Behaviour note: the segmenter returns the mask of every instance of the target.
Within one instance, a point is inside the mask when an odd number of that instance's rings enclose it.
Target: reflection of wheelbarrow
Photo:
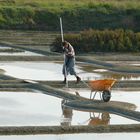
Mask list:
[[[104,102],[108,102],[110,100],[111,96],[111,91],[110,91],[112,86],[113,86],[116,81],[117,80],[111,79],[106,79],[102,80],[95,80],[89,81],[89,85],[91,89],[90,99],[94,99],[96,95],[96,93],[100,92],[98,93],[100,93],[100,97]],[[94,96],[92,97],[93,92],[94,92]]]
[[[110,124],[110,114],[107,112],[97,112],[99,113],[95,112],[90,112],[90,118],[87,120],[81,123],[78,124],[82,125],[85,124],[97,126],[98,125],[106,125]]]
[[[100,113],[99,112],[98,116],[95,116],[94,112],[93,115],[92,117],[90,113],[90,119],[88,125],[108,125],[110,122],[110,116],[108,112],[103,112],[102,114]]]

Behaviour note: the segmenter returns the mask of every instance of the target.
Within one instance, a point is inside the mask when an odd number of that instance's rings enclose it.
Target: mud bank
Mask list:
[[[3,89],[6,89],[6,91],[10,91],[22,89],[25,91],[29,90],[28,85],[30,84],[25,81],[18,79],[13,78],[8,76],[2,75],[0,75],[1,80],[0,81],[0,91],[3,91]],[[122,89],[128,90],[128,89],[136,91],[139,91],[140,89],[140,81],[136,80],[138,81],[130,81],[126,80],[128,81],[117,81],[112,88],[113,89],[117,89],[124,90]],[[65,85],[61,82],[63,81],[35,81],[44,85],[48,85],[53,87],[55,88],[59,88],[61,89],[65,87]],[[87,88],[89,89],[88,85],[87,87],[88,81],[83,81],[86,83],[80,82],[79,84],[75,84],[75,81],[69,81],[68,85],[70,89],[71,88]]]
[[[140,88],[140,81],[138,80],[134,81],[136,80],[132,80],[128,81],[130,80],[123,81],[119,80],[113,85],[112,89],[124,89],[128,88],[126,89],[131,88],[137,90],[139,90]],[[81,82],[77,84],[75,84],[75,81],[69,81],[68,84],[69,88],[89,88],[88,85],[88,81]],[[65,85],[61,82],[63,81],[39,81],[40,83],[48,85],[53,87],[60,88],[65,87]]]
[[[106,133],[123,132],[140,132],[140,125],[138,124],[134,124],[130,125],[118,125],[98,126],[33,126],[15,127],[0,127],[0,135],[29,135],[46,134],[63,134],[80,133]]]

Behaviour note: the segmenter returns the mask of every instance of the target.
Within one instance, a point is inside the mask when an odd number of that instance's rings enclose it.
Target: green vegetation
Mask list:
[[[60,30],[59,27],[59,17],[62,16],[63,20],[64,31],[77,31],[91,28],[98,29],[113,29],[120,28],[131,29],[135,31],[140,31],[140,17],[140,1],[138,0],[101,0],[45,0],[4,0],[0,2],[0,29],[22,29],[43,30],[47,30],[56,31]]]
[[[81,53],[96,52],[140,52],[140,33],[134,33],[133,31],[120,29],[112,30],[102,30],[104,31],[94,30],[90,29],[90,30],[80,32],[79,34],[66,34],[64,38],[71,43],[74,47],[77,53]],[[58,52],[62,52],[61,43],[61,39],[62,38],[58,37],[53,44],[54,48],[53,46],[52,50]]]

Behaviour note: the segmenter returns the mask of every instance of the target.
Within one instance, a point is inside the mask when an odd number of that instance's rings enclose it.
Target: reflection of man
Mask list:
[[[63,119],[62,120],[61,125],[66,126],[70,126],[71,124],[73,113],[72,109],[69,108],[65,106],[64,105],[65,102],[66,104],[67,100],[62,100],[61,104],[62,110]]]
[[[88,125],[108,125],[110,121],[110,116],[108,112],[103,112],[100,119],[99,115],[98,117],[93,116],[95,117],[90,117],[90,121],[89,121]]]

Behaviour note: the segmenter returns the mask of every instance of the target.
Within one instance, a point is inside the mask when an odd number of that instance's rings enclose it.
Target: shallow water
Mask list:
[[[24,92],[0,92],[0,126],[10,126],[8,125],[17,126],[43,125],[47,126],[58,125],[100,125],[96,123],[93,123],[97,121],[94,119],[99,118],[100,122],[106,125],[111,124],[132,124],[137,123],[139,122],[115,115],[107,113],[102,113],[92,112],[92,113],[75,110],[72,110],[68,108],[66,108],[62,110],[61,102],[62,100],[55,97],[54,97],[40,93]],[[140,109],[140,104],[138,99],[140,98],[140,92],[129,92],[129,93],[121,91],[113,91],[112,98],[112,100],[125,101],[136,104],[138,106],[137,111],[139,111]],[[80,95],[87,97],[87,91],[80,91]]]
[[[9,56],[43,56],[43,55],[32,52],[28,51],[23,51],[25,52],[0,52],[0,56],[6,56],[4,55]],[[14,48],[4,46],[0,46],[0,50],[8,49],[6,50],[10,49],[9,50]]]
[[[0,92],[0,126],[17,125],[29,125],[27,126],[34,125],[59,125],[60,116],[61,108],[59,107],[60,105],[60,99],[42,94],[38,93],[26,92]]]
[[[83,134],[69,134],[53,135],[30,135],[14,136],[0,136],[0,139],[3,140],[20,140],[18,139],[23,140],[47,140],[45,139],[54,140],[86,140],[84,139],[91,140],[120,140],[124,139],[129,140],[135,139],[138,140],[140,136],[140,133],[104,133],[100,134],[94,133],[85,133]]]
[[[93,66],[80,63],[81,69],[82,70],[86,71],[87,72],[92,72],[100,75],[100,76],[99,78],[97,77],[89,77],[89,79],[98,79],[103,78],[103,79],[106,78],[111,78],[119,80],[140,80],[140,75],[138,74],[133,74],[121,73],[115,72],[117,73],[107,70],[108,69],[103,69],[96,66],[96,67]]]
[[[0,63],[0,69],[3,69],[7,72],[4,74],[9,75],[18,78],[22,79],[39,80],[63,80],[62,69],[62,64],[55,63],[51,62],[14,62],[8,63],[4,62],[6,63]],[[101,77],[100,74],[93,73],[89,72],[84,72],[86,71],[81,70],[79,66],[76,66],[76,70],[82,78],[83,79],[88,79],[90,77],[95,77],[99,78]],[[73,76],[68,76],[68,80],[75,80],[75,77]]]
[[[18,78],[22,79],[39,80],[63,80],[62,69],[63,65],[62,62],[58,63],[52,62],[2,62],[0,64],[0,69],[3,69],[7,72],[4,74],[9,75]],[[111,78],[122,80],[140,80],[140,75],[121,74],[117,73],[113,73],[104,69],[104,70],[102,69],[90,67],[88,65],[88,71],[87,68],[85,70],[85,64],[84,66],[81,62],[80,64],[76,65],[76,71],[78,74],[82,79],[83,80],[89,80]],[[73,76],[68,76],[68,80],[75,80],[75,77]]]
[[[43,55],[31,52],[27,51],[23,52],[10,52],[12,53],[8,52],[0,52],[0,56],[43,56]]]
[[[0,92],[0,125],[71,125],[86,125],[90,124],[90,120],[98,117],[102,122],[101,117],[105,114],[95,112],[90,114],[89,112],[85,112],[74,110],[67,109],[69,110],[62,111],[61,103],[61,99],[45,95],[40,93],[12,92]],[[0,64],[0,68],[6,70],[5,74],[18,78],[22,79],[39,80],[63,80],[62,69],[62,63],[48,62],[4,62]],[[121,91],[112,91],[112,95],[111,100],[122,101],[133,103],[137,106],[137,111],[140,111],[140,105],[139,101],[140,97],[140,91]],[[106,122],[106,124],[125,124],[138,123],[138,122],[115,115],[111,114],[107,114],[109,119]],[[76,70],[83,79],[87,79],[90,77],[103,78],[101,73],[105,72],[97,73],[84,71],[81,64],[76,66]],[[90,90],[78,90],[81,96],[89,98]],[[69,75],[69,80],[74,80],[75,78]],[[75,94],[74,90],[71,91]],[[71,90],[70,88],[66,90]],[[68,112],[68,117],[66,112]]]
[[[11,47],[1,46],[0,44],[0,50],[7,49],[11,49]]]

